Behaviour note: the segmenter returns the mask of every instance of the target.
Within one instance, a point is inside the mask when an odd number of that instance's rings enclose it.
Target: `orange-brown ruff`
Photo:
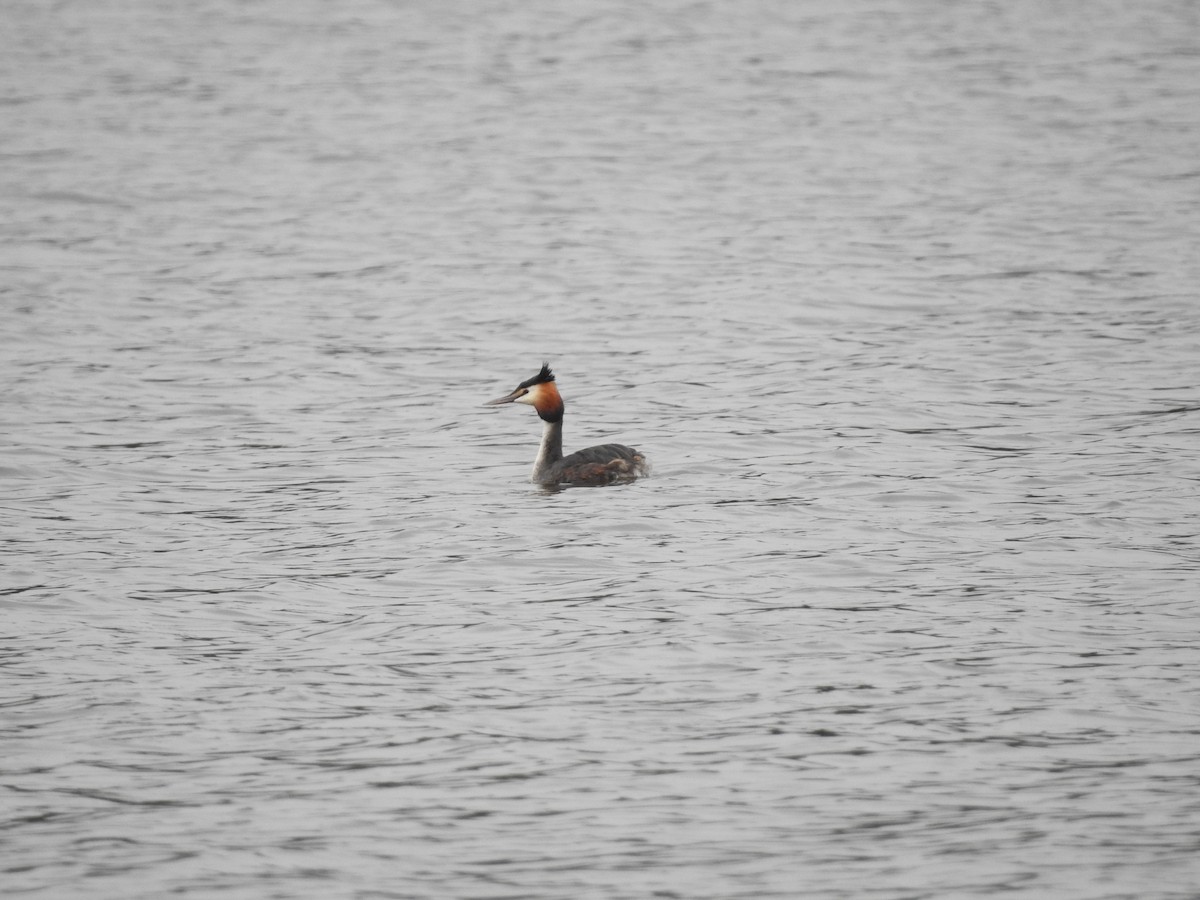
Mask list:
[[[510,394],[486,404],[497,405],[518,402],[533,406],[544,423],[542,442],[534,465],[531,479],[534,483],[549,487],[561,485],[592,486],[626,483],[648,474],[649,466],[644,456],[638,451],[620,444],[604,444],[581,450],[564,457],[562,451],[562,424],[564,404],[555,384],[555,376],[545,363],[539,373],[521,384]]]

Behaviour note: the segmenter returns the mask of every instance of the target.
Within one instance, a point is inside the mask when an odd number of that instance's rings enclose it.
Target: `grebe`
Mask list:
[[[629,482],[648,473],[649,467],[645,458],[639,451],[619,444],[604,444],[581,450],[564,457],[562,451],[562,423],[564,404],[555,384],[555,376],[545,363],[538,374],[522,383],[510,394],[485,404],[489,406],[518,402],[533,406],[544,423],[540,449],[533,467],[531,482],[548,487],[560,485],[597,486]]]

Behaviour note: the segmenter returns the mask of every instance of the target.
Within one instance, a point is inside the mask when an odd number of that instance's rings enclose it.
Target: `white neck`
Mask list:
[[[534,463],[531,480],[536,483],[543,483],[550,469],[563,458],[562,447],[562,422],[560,418],[557,422],[543,421],[543,435],[538,455]]]

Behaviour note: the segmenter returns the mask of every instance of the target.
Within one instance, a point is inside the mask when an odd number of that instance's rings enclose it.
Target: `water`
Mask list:
[[[1200,463],[1200,204],[1198,8],[1186,1],[1100,4],[804,3],[245,3],[9,3],[0,42],[0,185],[3,664],[0,764],[3,894],[15,897],[691,898],[1200,897],[1200,699],[1195,682]],[[541,493],[526,482],[540,425],[528,409],[482,409],[546,360],[555,366],[567,405],[566,450],[615,439],[646,451],[656,474],[630,487]]]

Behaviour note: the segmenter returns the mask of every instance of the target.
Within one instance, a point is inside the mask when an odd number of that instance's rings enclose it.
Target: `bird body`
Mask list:
[[[543,436],[531,477],[534,483],[547,487],[564,485],[581,486],[598,486],[629,482],[648,474],[649,466],[644,456],[633,448],[613,443],[594,446],[564,456],[562,450],[562,423],[565,406],[555,384],[555,376],[545,363],[538,374],[522,383],[511,393],[486,405],[500,405],[516,402],[533,406],[543,422]]]

